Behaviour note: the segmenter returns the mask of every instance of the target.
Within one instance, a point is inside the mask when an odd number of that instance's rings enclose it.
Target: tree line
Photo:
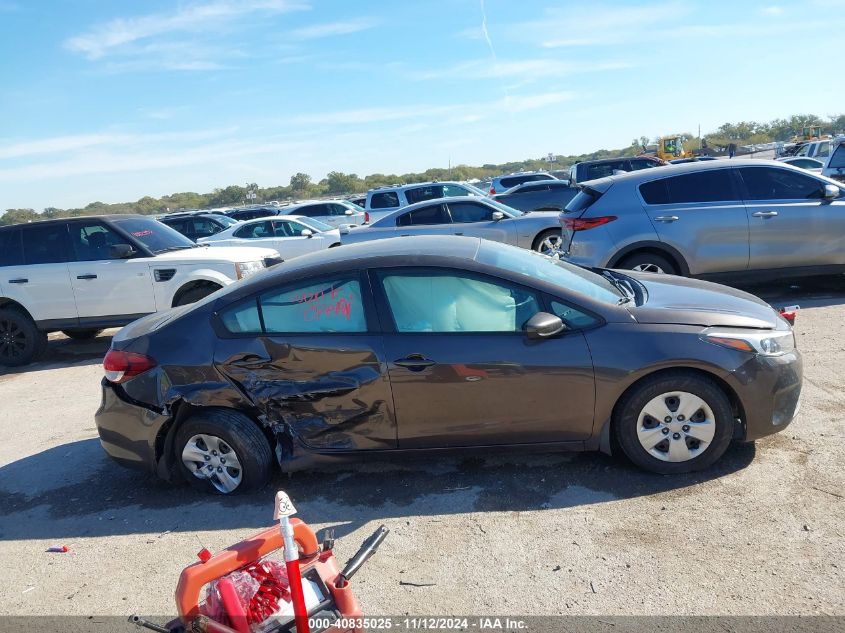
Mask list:
[[[283,201],[315,197],[341,196],[365,192],[371,188],[401,183],[424,182],[434,180],[487,180],[502,174],[521,170],[566,169],[580,161],[638,154],[642,146],[656,140],[642,135],[625,148],[612,150],[599,150],[586,154],[557,156],[554,162],[549,162],[547,157],[529,159],[501,164],[486,164],[479,166],[459,165],[449,168],[431,168],[419,173],[389,174],[376,173],[361,177],[354,173],[331,171],[320,181],[314,182],[309,175],[301,172],[292,175],[288,185],[259,187],[253,182],[245,186],[233,185],[207,193],[184,192],[167,195],[157,198],[146,196],[134,202],[108,204],[97,201],[80,208],[64,208],[48,207],[39,212],[31,208],[7,209],[0,219],[0,225],[19,223],[42,219],[107,214],[159,214],[180,209],[202,209],[241,205],[245,203],[249,192],[255,192],[257,202]],[[825,119],[809,113],[766,122],[744,121],[737,123],[726,123],[703,137],[711,147],[732,143],[743,144],[758,144],[776,141],[786,141],[801,133],[803,127],[821,125],[823,134],[835,134],[845,132],[845,114]],[[698,146],[698,136],[687,132],[682,134],[688,149]]]

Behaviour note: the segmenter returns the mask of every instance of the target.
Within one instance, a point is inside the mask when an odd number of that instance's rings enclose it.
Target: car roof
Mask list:
[[[449,184],[459,185],[468,184],[460,181],[450,180],[445,180],[441,181],[430,181],[415,183],[411,183],[398,185],[384,186],[370,189],[367,193],[378,193],[390,191],[396,191],[414,187],[420,187]]]
[[[491,200],[487,197],[469,196],[450,196],[448,197],[434,198],[422,201],[401,207],[395,209],[375,222],[378,223],[388,218],[434,204],[465,202],[477,202],[488,206],[492,206],[498,209],[497,204],[490,204]]]
[[[553,180],[530,181],[519,184],[512,187],[499,194],[495,194],[498,196],[513,193],[528,187],[545,185],[548,186],[553,186],[563,188],[567,188],[571,187],[568,181],[559,179],[551,179]]]
[[[134,214],[109,214],[105,215],[95,215],[79,216],[38,220],[2,226],[0,226],[0,230],[8,229],[14,227],[20,227],[30,225],[41,225],[69,222],[100,220],[104,220],[111,221],[123,219],[149,219],[155,221],[155,219],[152,215]]]

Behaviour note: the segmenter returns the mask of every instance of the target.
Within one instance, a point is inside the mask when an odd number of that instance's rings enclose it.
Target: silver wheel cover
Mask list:
[[[645,263],[634,266],[631,270],[641,272],[645,272],[665,274],[665,271],[661,267],[656,264],[650,263]]]
[[[716,428],[715,416],[709,405],[700,397],[688,392],[675,391],[662,394],[649,401],[643,408],[638,417],[637,424],[637,436],[641,446],[652,456],[665,462],[686,462],[700,455],[708,448],[714,437]]]
[[[233,448],[220,438],[212,435],[198,434],[191,437],[185,445],[182,452],[181,458],[184,465],[196,478],[209,480],[214,487],[222,493],[228,494],[234,491],[241,483],[243,474],[239,459]]]

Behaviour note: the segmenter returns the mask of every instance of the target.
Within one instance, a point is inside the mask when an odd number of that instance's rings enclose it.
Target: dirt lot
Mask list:
[[[792,286],[754,288],[765,299],[778,304],[801,303],[796,334],[805,359],[804,397],[800,416],[784,433],[750,445],[735,445],[715,470],[691,476],[655,477],[604,455],[521,455],[442,459],[409,463],[373,462],[339,470],[280,476],[274,484],[289,491],[303,518],[318,527],[335,527],[341,562],[383,521],[392,530],[382,549],[354,579],[355,589],[367,614],[828,614],[845,615],[845,470],[841,467],[845,446],[845,281],[839,278]],[[100,449],[92,416],[99,403],[100,360],[109,343],[106,335],[83,345],[54,334],[47,361],[0,378],[0,561],[0,614],[172,614],[176,577],[202,546],[217,550],[271,523],[273,488],[248,497],[222,499],[199,495],[184,486],[175,488],[113,464]],[[68,544],[70,554],[44,553],[53,544]]]

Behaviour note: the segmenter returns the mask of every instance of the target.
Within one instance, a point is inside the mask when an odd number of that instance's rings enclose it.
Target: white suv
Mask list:
[[[134,215],[71,218],[0,227],[0,365],[15,366],[29,363],[45,350],[48,332],[60,330],[72,338],[91,338],[104,328],[124,325],[144,315],[197,301],[218,289],[280,261],[278,253],[272,249],[248,247],[240,248],[205,247],[197,245],[173,229],[150,217]]]

